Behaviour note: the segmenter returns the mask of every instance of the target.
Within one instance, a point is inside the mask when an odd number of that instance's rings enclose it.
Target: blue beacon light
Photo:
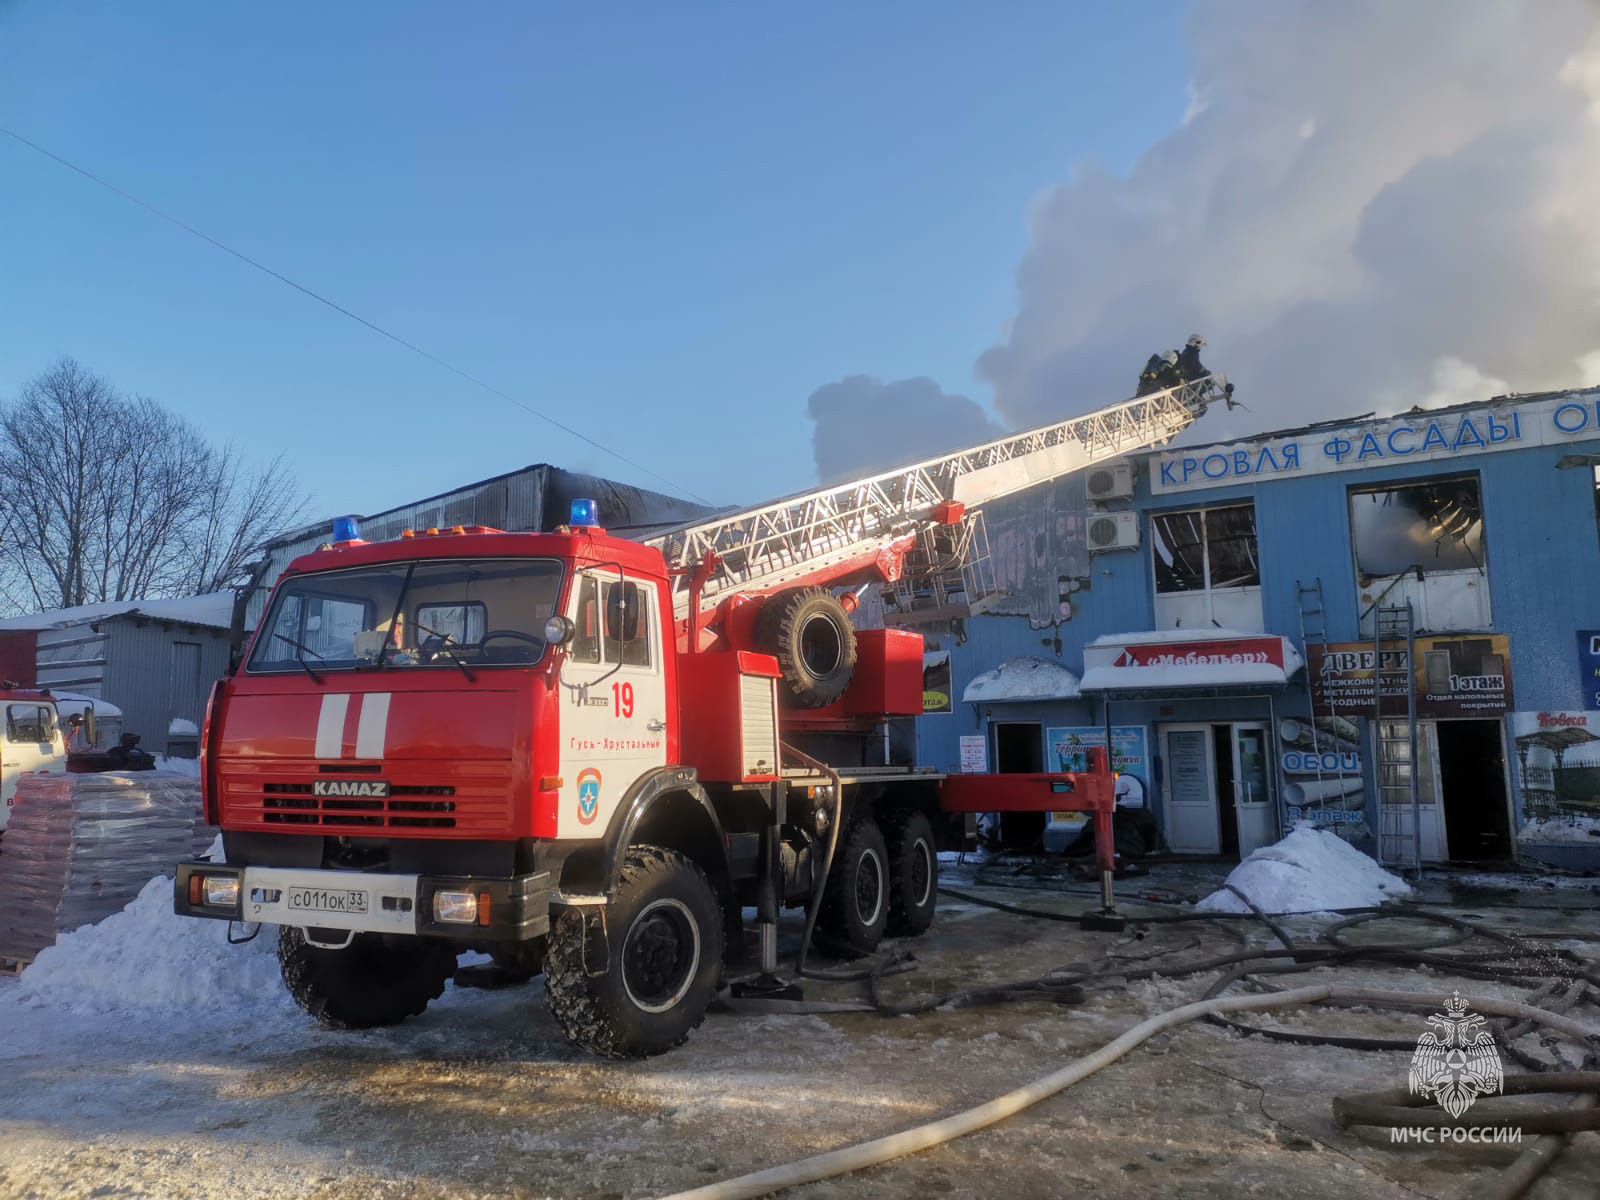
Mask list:
[[[599,523],[597,501],[590,499],[576,499],[571,502],[570,519],[569,524],[573,527],[597,527]]]
[[[359,540],[360,534],[358,520],[355,516],[344,516],[333,519],[332,539],[335,543]]]

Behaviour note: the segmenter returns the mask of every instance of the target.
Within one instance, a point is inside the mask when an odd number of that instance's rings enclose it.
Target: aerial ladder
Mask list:
[[[661,552],[673,577],[673,600],[681,647],[691,653],[717,642],[719,626],[736,600],[806,585],[841,587],[870,582],[895,583],[910,569],[932,576],[960,574],[982,534],[980,506],[1102,461],[1169,442],[1229,393],[1226,378],[1216,373],[1069,419],[869,477],[833,485],[750,509],[712,516],[662,531],[644,541]]]

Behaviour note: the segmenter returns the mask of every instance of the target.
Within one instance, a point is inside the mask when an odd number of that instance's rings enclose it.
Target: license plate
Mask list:
[[[1080,823],[1086,820],[1086,814],[1072,811],[1052,811],[1047,815],[1050,823]]]
[[[356,914],[365,914],[368,910],[368,893],[363,890],[333,890],[290,887],[287,891],[287,907],[296,910]]]

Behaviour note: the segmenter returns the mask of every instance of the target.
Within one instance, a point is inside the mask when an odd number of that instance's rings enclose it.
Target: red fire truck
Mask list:
[[[1224,393],[1216,376],[925,463],[738,513],[707,518],[638,541],[607,534],[592,501],[574,502],[571,523],[550,533],[508,533],[480,527],[410,532],[391,542],[367,543],[343,520],[326,546],[293,562],[276,587],[238,671],[214,687],[201,740],[207,818],[223,828],[226,863],[181,863],[174,896],[179,914],[277,925],[284,983],[305,1010],[330,1025],[362,1028],[403,1021],[440,994],[461,950],[475,948],[526,974],[544,970],[549,1005],[571,1041],[601,1055],[653,1055],[681,1043],[700,1021],[754,906],[764,974],[775,969],[777,909],[802,905],[828,949],[867,954],[886,936],[920,934],[934,918],[941,813],[991,805],[995,777],[951,776],[894,763],[884,722],[922,712],[922,637],[903,628],[855,629],[849,615],[864,585],[926,578],[946,617],[953,592],[974,612],[983,600],[970,570],[978,504],[1176,435]],[[1109,779],[1004,776],[1004,785],[1033,809],[1110,806]]]

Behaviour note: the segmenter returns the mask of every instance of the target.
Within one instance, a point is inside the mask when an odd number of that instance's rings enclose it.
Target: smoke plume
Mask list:
[[[1012,427],[1025,429],[1130,396],[1143,359],[1198,332],[1207,337],[1206,364],[1230,375],[1249,411],[1209,415],[1195,434],[1209,440],[1359,413],[1477,400],[1499,393],[1600,383],[1600,147],[1600,13],[1592,0],[1345,0],[1201,0],[1187,27],[1192,79],[1190,111],[1121,178],[1087,168],[1034,199],[1028,248],[1017,270],[1018,308],[1001,341],[979,359],[978,374],[993,388],[993,409]],[[859,429],[818,410],[813,396],[818,467]],[[877,412],[905,398],[887,383],[873,405]]]

